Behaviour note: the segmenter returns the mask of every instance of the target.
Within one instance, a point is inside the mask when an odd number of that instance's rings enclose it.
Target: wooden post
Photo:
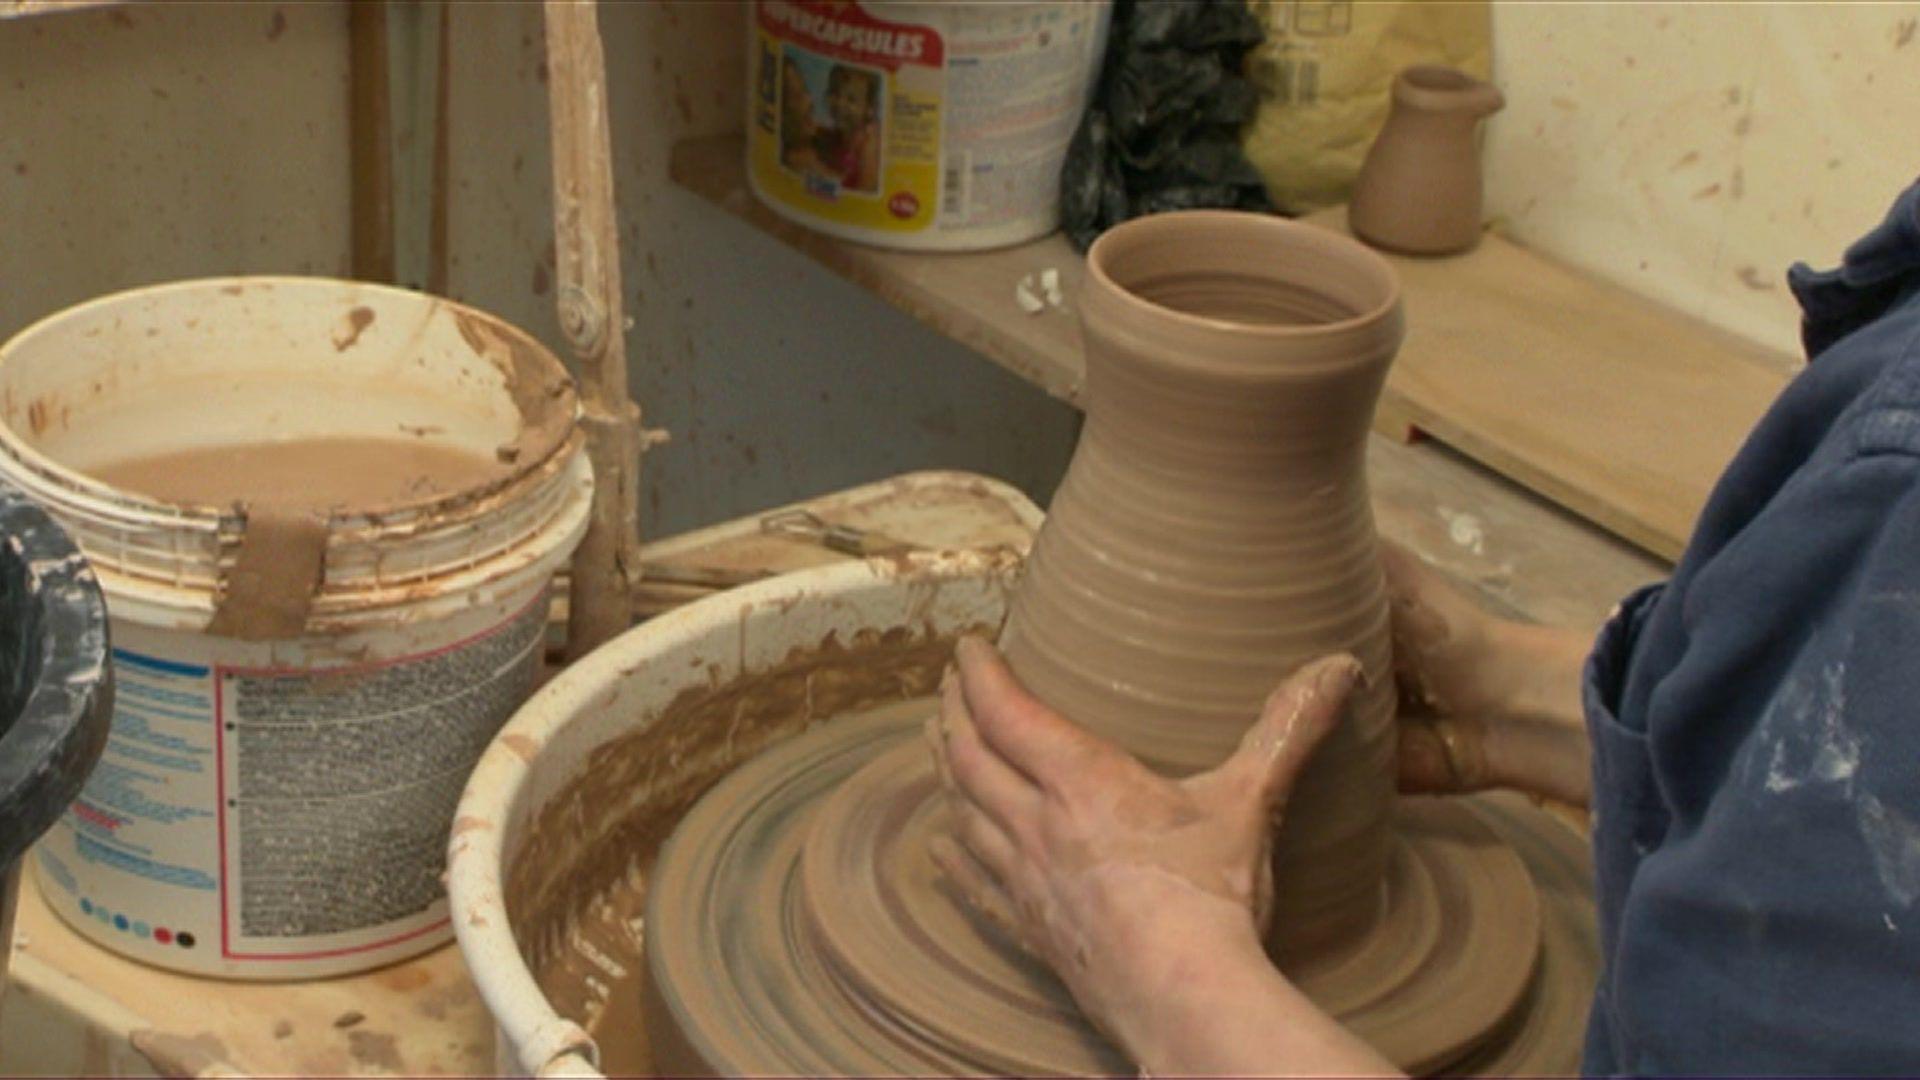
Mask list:
[[[558,314],[562,330],[577,360],[588,454],[595,473],[594,503],[587,534],[572,561],[568,645],[568,659],[577,658],[630,626],[633,593],[639,577],[638,482],[642,441],[639,411],[628,392],[618,234],[614,206],[605,70],[595,4],[589,0],[545,0],[554,190]]]
[[[442,296],[450,295],[451,118],[452,101],[451,86],[451,22],[454,0],[443,0],[436,5],[435,85],[433,103],[433,136],[430,153],[428,248],[426,279],[428,292]]]
[[[388,10],[387,0],[360,0],[348,4],[350,77],[349,84],[351,203],[352,212],[351,253],[352,274],[357,279],[391,284],[395,276],[392,128],[389,59]]]

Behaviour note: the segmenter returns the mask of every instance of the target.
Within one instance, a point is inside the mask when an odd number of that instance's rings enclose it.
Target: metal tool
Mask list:
[[[920,546],[875,532],[829,522],[808,509],[790,509],[764,516],[760,522],[762,532],[820,545],[834,551],[856,557],[863,557],[912,550]]]

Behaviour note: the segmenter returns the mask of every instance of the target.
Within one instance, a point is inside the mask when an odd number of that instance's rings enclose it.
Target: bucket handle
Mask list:
[[[533,1077],[598,1077],[602,1075],[597,1067],[599,1056],[597,1045],[589,1034],[573,1021],[556,1016],[537,1026],[520,1047],[521,1060],[527,1062],[541,1062],[532,1071]]]

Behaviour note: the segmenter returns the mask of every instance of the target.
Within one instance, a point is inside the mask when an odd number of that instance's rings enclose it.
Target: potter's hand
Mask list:
[[[1281,980],[1262,954],[1259,926],[1271,893],[1270,844],[1276,816],[1303,764],[1337,720],[1358,672],[1358,663],[1343,654],[1305,666],[1276,691],[1234,755],[1214,770],[1178,781],[1157,775],[1117,747],[1072,724],[1025,691],[994,648],[970,637],[958,649],[958,676],[944,686],[941,714],[928,730],[956,815],[959,841],[935,844],[934,858],[976,909],[1054,967],[1089,1017],[1150,1070],[1186,1071],[1213,1067],[1179,1050],[1197,1028],[1168,1009],[1167,994],[1235,969],[1247,978]],[[1339,1042],[1351,1038],[1323,1017],[1314,1032]]]
[[[1508,786],[1584,806],[1589,796],[1589,752],[1580,705],[1579,677],[1592,635],[1506,620],[1491,615],[1403,547],[1382,540],[1381,556],[1389,598],[1396,680],[1400,691],[1399,780],[1402,791],[1454,793]]]

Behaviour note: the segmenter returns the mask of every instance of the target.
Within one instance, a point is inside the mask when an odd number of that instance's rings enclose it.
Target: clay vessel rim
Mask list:
[[[1443,113],[1459,113],[1476,119],[1497,111],[1505,105],[1504,93],[1492,83],[1455,68],[1437,64],[1419,64],[1404,68],[1394,78],[1392,92],[1395,102],[1423,111]]]
[[[1154,214],[1121,223],[1099,235],[1085,257],[1089,282],[1137,316],[1166,325],[1229,335],[1248,341],[1297,341],[1321,339],[1370,328],[1391,319],[1402,303],[1399,277],[1387,260],[1359,241],[1337,232],[1266,213],[1229,210],[1179,210]],[[1196,314],[1152,301],[1118,282],[1108,273],[1106,256],[1117,243],[1148,243],[1157,232],[1203,228],[1237,231],[1252,229],[1265,230],[1281,243],[1305,242],[1323,248],[1330,258],[1344,259],[1363,268],[1379,287],[1380,299],[1373,306],[1342,319],[1305,323],[1257,323]],[[1325,295],[1316,284],[1299,276],[1284,279]]]

